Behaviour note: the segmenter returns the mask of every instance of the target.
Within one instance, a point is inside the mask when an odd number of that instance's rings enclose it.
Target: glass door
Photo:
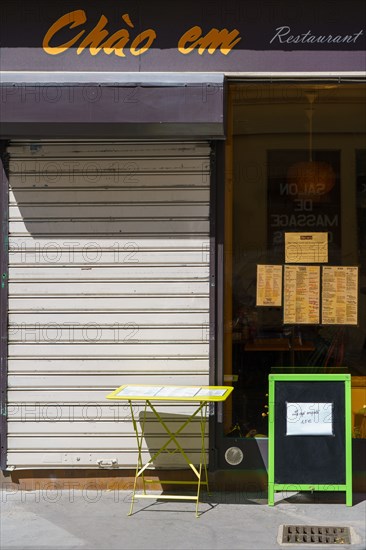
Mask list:
[[[234,83],[229,86],[228,135],[226,147],[224,289],[224,382],[235,386],[231,400],[224,406],[222,428],[225,450],[235,444],[240,449],[266,438],[268,433],[268,375],[273,367],[286,367],[294,370],[305,367],[330,372],[346,366],[353,376],[366,376],[366,218],[364,214],[366,210],[366,88],[364,84],[306,83],[252,84]],[[235,459],[237,468],[256,467],[246,461],[247,453],[243,452],[242,460]]]

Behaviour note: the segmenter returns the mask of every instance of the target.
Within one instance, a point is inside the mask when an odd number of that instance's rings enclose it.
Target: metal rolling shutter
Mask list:
[[[209,262],[209,209],[210,147],[206,142],[184,142],[48,141],[44,142],[12,142],[8,148],[10,159],[9,249],[9,384],[8,467],[25,468],[99,467],[114,462],[118,467],[135,467],[136,445],[129,410],[125,405],[106,402],[105,395],[122,383],[208,384]],[[150,422],[146,431],[145,456],[160,446],[161,432],[158,424]],[[191,407],[162,404],[160,408],[169,423],[177,420],[177,415],[185,415]],[[200,440],[187,433],[184,445],[198,460]],[[162,454],[157,465],[166,467],[183,465],[176,455]]]

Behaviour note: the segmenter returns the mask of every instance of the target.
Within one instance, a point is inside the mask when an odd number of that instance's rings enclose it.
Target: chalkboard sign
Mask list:
[[[351,408],[351,379],[349,374],[270,374],[269,379],[269,474],[268,505],[274,505],[274,495],[276,491],[346,491],[346,506],[352,506]]]

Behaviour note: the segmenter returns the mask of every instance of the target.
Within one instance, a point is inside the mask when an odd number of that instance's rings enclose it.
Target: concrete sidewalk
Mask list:
[[[340,493],[307,493],[286,495],[285,499],[278,493],[276,507],[267,507],[266,495],[235,493],[213,493],[210,498],[203,495],[200,505],[201,516],[196,519],[193,502],[142,500],[136,502],[133,516],[128,517],[131,493],[127,491],[69,490],[18,491],[10,489],[1,491],[0,550],[63,549],[124,549],[128,550],[159,549],[247,549],[266,550],[284,548],[300,548],[304,549],[328,547],[337,548],[341,545],[314,545],[301,544],[282,546],[277,541],[279,526],[283,524],[349,526],[353,528],[356,543],[346,547],[359,550],[366,548],[365,537],[366,495],[354,494],[354,507],[348,508],[344,505],[345,495]]]

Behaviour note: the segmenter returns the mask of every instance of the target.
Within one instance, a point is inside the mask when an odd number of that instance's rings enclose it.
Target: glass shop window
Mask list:
[[[225,201],[225,297],[224,382],[234,384],[235,390],[224,410],[224,430],[227,437],[267,437],[267,389],[268,375],[273,367],[290,367],[294,372],[301,367],[310,367],[327,374],[343,366],[364,385],[366,372],[366,85],[361,83],[343,84],[331,83],[320,84],[231,84],[229,90],[227,162]],[[354,437],[366,436],[366,426],[357,427],[354,414]]]

